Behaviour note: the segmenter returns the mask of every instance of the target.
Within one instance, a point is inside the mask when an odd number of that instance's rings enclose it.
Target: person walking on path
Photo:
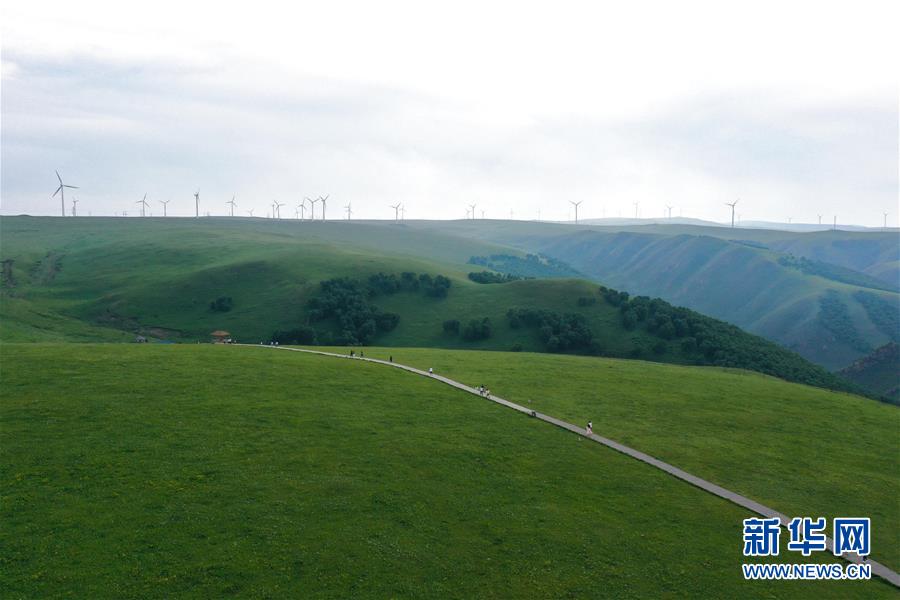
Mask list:
[[[391,354],[389,357],[389,362],[391,363],[393,362],[393,358]]]
[[[592,425],[592,421],[588,421],[587,425],[586,430],[587,435],[591,435],[593,434]]]
[[[428,372],[429,375],[433,375],[433,368],[431,367],[429,367]]]

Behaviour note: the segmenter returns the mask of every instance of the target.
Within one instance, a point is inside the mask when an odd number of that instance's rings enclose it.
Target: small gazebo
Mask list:
[[[216,330],[210,334],[212,338],[212,343],[229,343],[231,340],[231,335],[229,332],[222,330]]]

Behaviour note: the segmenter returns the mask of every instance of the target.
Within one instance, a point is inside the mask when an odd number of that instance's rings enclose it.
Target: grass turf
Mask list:
[[[424,369],[432,367],[442,374],[474,386],[483,384],[502,397],[580,425],[592,419],[596,432],[636,448],[793,516],[849,516],[869,516],[873,519],[874,557],[895,569],[900,568],[900,413],[897,407],[854,396],[791,383],[751,372],[711,367],[689,367],[625,360],[524,353],[464,352],[413,348],[364,348],[367,357],[387,358]]]
[[[236,595],[254,597],[610,597],[707,596],[876,597],[896,594],[884,582],[746,583],[740,576],[740,520],[748,515],[737,507],[596,444],[428,380],[375,365],[263,349],[202,346],[0,345],[3,384],[0,389],[3,441],[0,458],[3,574],[0,585],[4,597],[152,597]]]

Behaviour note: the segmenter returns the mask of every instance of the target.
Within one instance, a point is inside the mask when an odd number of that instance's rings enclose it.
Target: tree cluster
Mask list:
[[[507,318],[511,328],[516,329],[524,326],[537,328],[539,336],[548,352],[583,351],[594,353],[598,352],[598,347],[594,342],[593,334],[583,315],[570,313],[562,314],[543,309],[519,308],[512,308],[507,311]]]
[[[696,363],[753,370],[788,380],[831,389],[858,391],[853,385],[794,353],[758,336],[750,334],[733,325],[711,318],[682,307],[676,307],[658,298],[652,299],[644,296],[630,297],[625,293],[601,287],[598,292],[610,304],[619,308],[623,325],[627,330],[642,326],[650,333],[663,340],[679,340],[682,353]],[[652,348],[655,353],[664,353],[665,347],[657,342]]]
[[[451,286],[451,280],[443,275],[432,276],[428,274],[418,274],[411,272],[403,272],[399,277],[394,274],[386,274],[380,272],[369,277],[367,281],[371,296],[382,294],[388,295],[403,291],[410,292],[424,291],[427,296],[442,298],[446,297]]]
[[[898,286],[852,269],[829,263],[788,254],[780,257],[777,261],[780,265],[798,270],[805,274],[815,275],[831,280],[867,288],[898,292]]]
[[[373,297],[372,288],[361,285],[358,281],[347,278],[337,278],[320,282],[320,294],[308,302],[308,318],[311,323],[333,318],[337,324],[338,332],[337,343],[343,345],[364,345],[370,343],[376,334],[390,331],[396,327],[399,321],[399,315],[392,313],[382,312],[368,300]]]
[[[462,332],[463,339],[467,341],[477,341],[490,338],[492,332],[490,319],[487,317],[480,319],[473,319],[468,322]]]
[[[840,299],[840,295],[835,290],[827,290],[819,299],[819,307],[818,320],[823,327],[831,332],[836,339],[862,352],[869,352],[871,348],[860,335],[853,322],[846,304]]]
[[[860,290],[854,293],[854,298],[861,303],[870,319],[880,331],[896,342],[900,342],[900,309],[896,302],[891,302],[879,295],[874,293]]]
[[[500,284],[523,279],[523,277],[508,273],[504,274],[488,271],[483,271],[479,272],[470,272],[467,277],[474,282],[482,284]]]

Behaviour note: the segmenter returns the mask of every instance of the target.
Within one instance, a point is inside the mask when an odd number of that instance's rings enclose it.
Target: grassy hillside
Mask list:
[[[449,352],[435,349],[367,348],[367,357],[388,358],[424,369],[431,367],[437,372],[475,386],[484,384],[499,396],[577,424],[593,420],[596,431],[789,514],[839,516],[850,513],[871,516],[878,529],[879,559],[896,568],[900,567],[900,451],[900,409],[850,395],[790,383],[746,371],[666,365],[637,361],[522,353]]]
[[[643,357],[666,362],[713,364],[754,368],[789,379],[845,390],[846,383],[771,344],[730,327],[706,320],[706,347],[694,330],[663,336],[648,318],[625,323],[623,307],[603,301],[596,285],[577,279],[525,280],[501,284],[477,284],[466,275],[483,267],[467,264],[471,256],[516,252],[510,248],[427,230],[414,224],[280,221],[255,219],[66,219],[5,218],[0,221],[4,278],[0,302],[0,339],[7,341],[63,340],[85,341],[93,330],[97,341],[122,339],[121,331],[175,341],[206,341],[211,331],[225,329],[242,341],[270,340],[273,334],[313,324],[321,342],[344,339],[349,326],[336,314],[310,324],[310,300],[322,298],[322,281],[346,276],[363,285],[376,273],[444,275],[452,282],[447,297],[432,297],[420,290],[358,297],[356,301],[399,316],[397,323],[374,337],[378,343],[392,345],[538,351],[555,349],[625,357]],[[507,316],[511,308],[567,320],[549,335],[540,322],[516,328]],[[558,344],[573,327],[590,330],[590,339],[578,347]],[[489,320],[490,335],[473,338],[462,331],[470,322]],[[448,333],[442,325],[449,320],[460,321],[460,333]],[[220,298],[229,298],[227,311],[216,310],[210,305]],[[685,345],[686,336],[698,343]]]
[[[891,402],[900,405],[900,346],[893,341],[875,351],[871,354],[855,362],[840,372],[842,376],[854,382],[861,387],[875,391]]]
[[[873,296],[898,320],[900,313],[900,273],[886,276],[900,251],[900,238],[896,232],[879,233],[835,232],[799,233],[689,226],[591,227],[503,221],[483,224],[429,224],[440,232],[453,232],[479,239],[490,239],[559,258],[595,280],[632,293],[654,296],[736,324],[751,332],[769,338],[834,371],[900,336],[900,328],[882,326],[858,296],[860,292]]]
[[[75,345],[3,345],[0,414],[5,435],[1,457],[4,572],[0,585],[4,597],[273,596],[308,597],[655,597],[670,595],[731,597],[764,596],[867,598],[896,595],[896,591],[880,581],[783,584],[743,582],[740,575],[741,519],[748,516],[737,507],[612,451],[438,383],[375,365],[254,348],[201,346]],[[874,542],[879,553],[884,525],[878,520]],[[812,560],[835,561],[823,554]]]

